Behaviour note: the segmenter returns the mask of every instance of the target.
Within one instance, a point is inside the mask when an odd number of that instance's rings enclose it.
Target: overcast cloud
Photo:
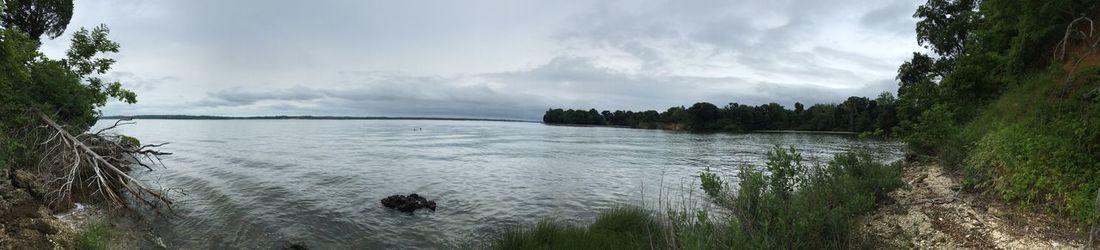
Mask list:
[[[757,105],[775,101],[789,107],[796,101],[808,104],[839,102],[851,95],[868,96],[896,90],[895,69],[916,49],[913,13],[920,0],[820,0],[562,1],[477,0],[473,1],[346,1],[78,0],[69,32],[103,23],[112,29],[111,37],[122,45],[114,71],[104,77],[118,80],[139,94],[139,104],[110,103],[103,112],[109,115],[167,114],[219,115],[302,115],[425,116],[537,119],[550,107],[645,110],[654,110],[706,101],[722,105],[732,102]],[[68,45],[67,36],[43,44],[47,55],[60,56]]]

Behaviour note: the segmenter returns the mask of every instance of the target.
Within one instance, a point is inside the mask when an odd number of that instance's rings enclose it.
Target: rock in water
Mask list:
[[[407,213],[411,213],[418,209],[425,208],[435,211],[436,207],[436,203],[414,193],[407,196],[403,195],[393,195],[381,200],[381,202],[385,207],[398,210]]]
[[[307,250],[310,248],[304,244],[300,242],[284,242],[282,249],[287,250]]]

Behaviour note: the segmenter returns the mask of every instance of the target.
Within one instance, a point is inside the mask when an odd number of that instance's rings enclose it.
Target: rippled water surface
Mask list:
[[[826,159],[829,154],[867,145],[884,161],[900,158],[900,144],[835,135],[783,134],[696,134],[668,131],[594,127],[550,126],[534,123],[466,121],[380,120],[334,121],[308,120],[139,120],[138,124],[122,128],[120,132],[140,138],[144,143],[171,142],[163,149],[175,153],[163,159],[168,169],[135,172],[140,178],[151,184],[174,189],[176,216],[153,219],[153,233],[169,248],[215,249],[228,248],[266,249],[279,246],[284,242],[302,242],[316,249],[343,248],[432,248],[465,244],[483,240],[506,227],[534,223],[546,217],[575,222],[591,221],[600,210],[625,205],[655,206],[658,193],[682,197],[679,192],[692,188],[694,177],[706,166],[731,179],[739,165],[762,165],[764,154],[776,144],[795,146],[811,158]],[[439,205],[437,212],[423,211],[408,215],[386,209],[378,202],[387,195],[415,193],[434,199]]]

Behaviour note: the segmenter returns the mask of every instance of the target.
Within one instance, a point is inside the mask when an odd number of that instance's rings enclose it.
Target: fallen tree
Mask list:
[[[112,208],[128,207],[130,203],[125,197],[132,197],[133,201],[159,212],[163,209],[171,210],[172,201],[166,197],[162,191],[148,187],[127,173],[131,165],[140,165],[151,171],[154,166],[164,167],[159,156],[171,154],[156,150],[167,143],[139,145],[134,139],[121,135],[104,133],[121,125],[132,124],[121,119],[108,127],[93,133],[74,134],[42,112],[30,112],[42,125],[33,128],[28,137],[41,157],[37,165],[38,172],[45,176],[47,192],[44,194],[51,205],[70,204],[78,198],[94,201],[101,201]]]

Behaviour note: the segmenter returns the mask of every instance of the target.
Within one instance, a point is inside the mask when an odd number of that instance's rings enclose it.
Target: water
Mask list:
[[[868,145],[881,160],[894,160],[900,158],[900,144],[835,135],[783,134],[696,134],[668,131],[594,127],[550,126],[534,123],[465,121],[383,120],[345,121],[294,120],[142,120],[119,131],[142,139],[144,143],[171,142],[162,149],[175,153],[163,159],[168,168],[154,171],[135,170],[135,176],[152,185],[175,189],[170,195],[176,200],[174,217],[152,217],[152,233],[170,248],[209,249],[271,249],[288,242],[302,242],[315,249],[348,248],[434,248],[480,242],[507,227],[534,223],[547,217],[572,222],[591,221],[599,211],[623,205],[656,206],[659,192],[669,197],[686,197],[685,190],[695,190],[697,174],[706,166],[728,178],[735,176],[738,165],[761,165],[766,152],[776,144],[796,146],[808,157],[824,160],[833,153]],[[383,208],[379,201],[388,195],[415,193],[434,199],[440,208],[436,212],[422,211],[409,215]]]

